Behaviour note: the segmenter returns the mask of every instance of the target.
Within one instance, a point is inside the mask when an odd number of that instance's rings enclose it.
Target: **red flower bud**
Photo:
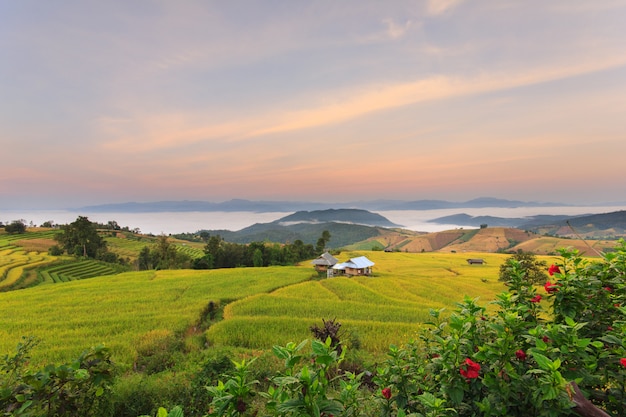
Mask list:
[[[552,276],[556,273],[560,274],[561,272],[558,266],[557,266],[553,264],[549,267],[548,272],[550,276]]]
[[[538,303],[540,302],[542,298],[541,295],[537,295],[530,299],[532,300],[529,300],[533,303]]]
[[[544,286],[545,291],[549,293],[554,293],[558,291],[557,285],[558,286],[559,284],[557,283],[553,284],[549,281],[547,281]]]
[[[467,358],[462,366],[465,366],[460,369],[460,374],[466,378],[471,379],[478,378],[480,369],[480,365],[479,364],[472,361],[471,359]]]
[[[527,355],[524,351],[520,349],[515,352],[516,357],[521,361],[525,361],[527,357]]]
[[[626,368],[626,358],[621,358],[620,360],[620,364],[624,367]]]
[[[381,392],[384,398],[388,400],[390,400],[392,396],[391,389],[388,387],[384,388],[383,388]]]

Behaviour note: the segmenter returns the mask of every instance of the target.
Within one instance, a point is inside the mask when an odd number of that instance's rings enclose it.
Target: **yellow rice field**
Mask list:
[[[364,255],[375,263],[373,276],[367,277],[339,277],[305,282],[282,288],[274,292],[252,296],[229,304],[224,311],[225,320],[211,327],[206,334],[210,342],[221,345],[234,345],[258,349],[268,348],[275,344],[310,337],[309,327],[314,324],[321,324],[321,319],[336,319],[342,323],[342,328],[347,334],[356,335],[362,348],[375,353],[385,352],[391,343],[401,343],[413,337],[421,324],[429,320],[431,309],[451,309],[466,296],[479,299],[486,304],[506,288],[498,280],[499,267],[510,255],[469,253],[457,254],[431,253],[393,253],[360,251],[341,254],[337,257],[341,260]],[[466,258],[482,258],[487,262],[482,265],[468,265]]]
[[[506,288],[498,280],[499,267],[509,256],[499,254],[393,253],[360,251],[343,253],[336,257],[342,261],[364,254],[375,263],[373,276],[324,278],[316,276],[309,261],[294,267],[243,268],[204,271],[174,270],[133,272],[37,287],[0,294],[0,355],[10,352],[22,336],[36,336],[43,341],[34,354],[34,361],[65,361],[91,346],[103,343],[111,348],[116,361],[130,366],[137,356],[137,345],[149,334],[163,332],[183,335],[196,324],[202,311],[211,301],[224,306],[224,319],[212,325],[205,333],[209,345],[231,346],[266,350],[277,344],[311,337],[309,327],[326,319],[335,319],[342,323],[342,331],[359,341],[361,348],[373,353],[385,352],[391,343],[401,343],[413,337],[421,324],[429,319],[429,309],[451,309],[466,296],[479,299],[485,305]],[[485,265],[468,265],[466,258],[484,258]]]

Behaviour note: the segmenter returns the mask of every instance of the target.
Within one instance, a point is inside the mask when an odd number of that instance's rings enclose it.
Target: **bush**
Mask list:
[[[178,354],[183,347],[183,343],[171,330],[153,330],[143,335],[138,342],[137,349],[137,358],[134,365],[135,370],[149,374],[161,372],[174,366]]]
[[[48,250],[48,254],[52,256],[59,256],[63,255],[64,250],[58,245],[52,245]]]
[[[115,365],[111,362],[109,350],[102,346],[95,347],[85,352],[78,358],[70,363],[57,366],[50,364],[39,370],[28,369],[29,352],[36,346],[37,342],[34,338],[24,338],[22,343],[18,344],[15,356],[5,355],[0,363],[0,408],[2,415],[19,416],[49,416],[53,417],[74,416],[100,416],[107,403],[111,391],[110,387],[116,371]]]
[[[160,374],[146,376],[136,374],[131,376],[127,376],[119,380],[114,387],[114,393],[111,403],[112,413],[99,415],[104,416],[109,415],[117,417],[134,417],[146,415],[153,416],[156,414],[161,406],[171,408],[180,404],[182,396],[183,398],[187,392],[188,386],[179,375],[175,375],[171,373],[164,373]]]
[[[524,273],[524,278],[530,283],[543,285],[549,277],[546,273],[547,265],[546,261],[541,260],[537,260],[534,254],[520,251],[508,259],[500,266],[499,275],[499,280],[507,283],[513,279],[512,275],[521,271]]]

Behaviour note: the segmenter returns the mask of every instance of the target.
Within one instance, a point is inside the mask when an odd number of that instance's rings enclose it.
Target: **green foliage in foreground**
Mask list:
[[[19,417],[44,416],[48,417],[65,416],[98,416],[102,411],[103,404],[107,404],[107,398],[110,394],[112,382],[116,371],[107,349],[101,346],[96,347],[84,352],[72,362],[58,366],[50,364],[39,370],[32,370],[28,368],[29,353],[36,343],[34,338],[26,338],[18,345],[15,355],[5,355],[0,363],[0,412],[4,415]]]

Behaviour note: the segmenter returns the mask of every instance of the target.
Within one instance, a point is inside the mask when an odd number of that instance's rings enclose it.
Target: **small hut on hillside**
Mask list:
[[[329,253],[325,252],[317,258],[312,261],[314,267],[317,272],[326,272],[339,262],[338,260]]]
[[[481,265],[487,262],[484,259],[480,258],[471,258],[466,260],[468,264],[472,265],[473,264],[477,264]]]

